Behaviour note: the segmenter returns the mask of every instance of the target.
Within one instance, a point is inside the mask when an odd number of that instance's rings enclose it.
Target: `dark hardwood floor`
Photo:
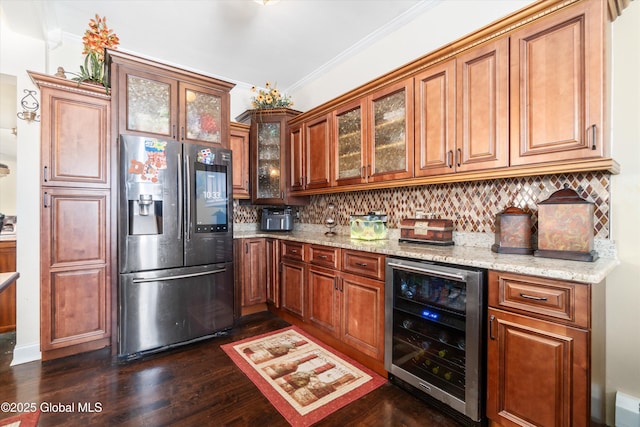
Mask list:
[[[192,344],[129,362],[123,362],[111,357],[110,350],[106,349],[46,362],[35,362],[9,367],[16,334],[0,334],[0,401],[35,405],[51,412],[43,412],[40,417],[39,426],[284,426],[289,425],[286,421],[221,349],[220,345],[288,326],[287,322],[268,313],[257,313],[243,318],[238,326],[226,335]],[[449,427],[460,426],[457,422],[393,384],[388,383],[332,414],[316,425],[321,426],[420,426]],[[0,420],[17,414],[3,411],[0,415]],[[71,409],[68,413],[58,411],[66,408]]]

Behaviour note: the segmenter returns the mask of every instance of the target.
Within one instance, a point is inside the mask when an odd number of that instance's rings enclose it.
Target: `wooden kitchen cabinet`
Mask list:
[[[288,174],[292,192],[304,190],[306,177],[305,172],[305,165],[306,163],[304,154],[305,152],[303,134],[304,134],[302,122],[289,125],[289,148],[290,158],[287,173]]]
[[[46,89],[41,92],[42,114],[41,137],[41,184],[47,186],[58,186],[96,188],[110,188],[110,183],[110,112],[110,97],[106,95],[104,88],[100,86],[95,96],[89,96],[78,91]],[[57,82],[50,77],[31,73],[36,83],[53,85]]]
[[[445,62],[431,67],[414,77],[415,87],[415,117],[416,135],[415,176],[441,175],[450,173],[481,170],[509,166],[509,122],[508,118],[509,86],[509,49],[508,38],[503,38],[473,49]]]
[[[239,247],[241,254],[236,260],[240,265],[240,277],[236,280],[242,291],[241,305],[246,307],[266,302],[266,294],[267,290],[266,286],[267,276],[266,242],[264,238],[247,238],[234,241]]]
[[[16,283],[13,283],[0,293],[0,333],[12,332],[16,330]],[[16,240],[0,240],[0,273],[7,272],[16,272]]]
[[[368,97],[368,136],[370,143],[368,151],[368,163],[364,174],[369,182],[378,182],[413,177],[414,140],[413,113],[413,79],[408,79],[403,81],[389,85],[374,92]]]
[[[604,2],[597,0],[585,0],[522,28],[510,35],[511,89],[510,109],[511,115],[511,165],[521,165],[609,156],[608,132],[605,125],[606,47],[608,24]]]
[[[56,77],[30,72],[31,78],[41,91],[41,164],[42,168],[40,222],[41,241],[40,250],[40,310],[42,359],[46,360],[101,348],[111,344],[112,314],[111,270],[114,264],[112,257],[111,160],[111,99],[103,86],[83,84]]]
[[[230,147],[232,151],[232,161],[233,199],[251,199],[249,181],[250,177],[249,166],[249,137],[250,129],[249,125],[233,122],[230,123]]]
[[[332,130],[332,114],[326,114],[306,122],[303,124],[304,140],[305,177],[304,184],[305,189],[327,188],[331,186],[332,180],[330,172],[331,172],[332,146],[331,142]]]
[[[265,250],[267,274],[266,283],[266,299],[269,304],[275,308],[280,308],[280,268],[280,243],[278,239],[270,238],[265,238]]]
[[[182,142],[205,144],[218,147],[229,148],[229,92],[234,85],[220,80],[157,63],[119,51],[109,50],[106,57],[112,74],[111,84],[118,101],[118,128],[120,133],[146,136],[153,135]]]
[[[294,110],[284,108],[282,109],[248,110],[236,118],[243,123],[250,123],[250,156],[252,203],[262,205],[296,205],[308,203],[308,197],[299,197],[290,194],[292,179],[287,171],[291,164],[292,154],[288,152],[289,148],[289,120],[300,113]]]
[[[110,190],[100,190],[47,187],[42,187],[43,204],[41,210],[41,288],[40,303],[42,360],[47,360],[104,347],[110,345],[111,321],[110,290],[111,286],[110,257]]]
[[[298,319],[303,321],[306,317],[307,291],[307,283],[306,247],[305,243],[282,240],[281,243],[281,252],[280,285],[281,295],[280,299],[281,309]]]
[[[604,332],[604,284],[582,284],[502,272],[490,271],[488,283],[488,322],[487,417],[502,426],[566,426],[589,425],[592,421],[602,423],[604,419]]]
[[[366,98],[359,98],[335,110],[333,121],[335,125],[333,130],[334,136],[334,152],[333,159],[334,181],[336,186],[341,186],[366,183],[366,178],[364,172],[364,168],[368,160],[367,106]]]
[[[369,356],[383,362],[384,355],[384,282],[342,272],[340,287],[342,298],[342,318],[340,339],[346,344]]]
[[[312,245],[316,254],[315,261],[312,257],[309,262],[307,279],[309,292],[307,322],[319,329],[333,336],[350,347],[379,361],[383,361],[384,351],[384,283],[382,279],[384,270],[384,256],[356,251]],[[346,273],[355,269],[356,274]]]

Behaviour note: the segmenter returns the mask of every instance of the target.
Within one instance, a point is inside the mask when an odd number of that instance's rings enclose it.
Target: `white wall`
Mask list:
[[[470,0],[438,1],[432,8],[428,9],[394,32],[371,44],[365,50],[352,52],[352,55],[336,60],[330,68],[318,70],[317,74],[296,85],[290,90],[285,90],[297,102],[294,108],[306,111],[353,89],[437,49],[534,2],[530,0],[514,0],[508,1],[494,0],[484,1]],[[441,16],[454,16],[455,26],[449,21],[442,21]]]
[[[17,124],[17,155],[16,178],[20,188],[17,194],[16,211],[19,227],[17,237],[17,269],[20,273],[17,288],[16,302],[17,308],[17,333],[13,364],[40,359],[40,318],[39,303],[40,289],[39,264],[40,242],[39,222],[40,182],[40,127],[38,122],[28,123],[18,119]],[[45,42],[11,33],[3,21],[0,30],[0,73],[17,76],[17,94],[23,94],[24,89],[37,90],[25,70],[45,72]],[[20,103],[16,98],[16,109]]]
[[[612,237],[616,242],[621,263],[607,279],[607,374],[608,424],[613,425],[613,408],[616,390],[621,391],[640,398],[640,227],[638,223],[640,217],[640,1],[634,1],[612,25],[613,50],[612,97],[612,126],[613,156],[621,165],[621,174],[612,177],[611,190],[611,213]]]

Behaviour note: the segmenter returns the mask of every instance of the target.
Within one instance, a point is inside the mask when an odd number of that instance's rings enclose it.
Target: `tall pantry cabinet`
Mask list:
[[[41,199],[40,218],[41,238],[40,271],[41,279],[40,302],[42,359],[47,360],[101,348],[111,344],[111,249],[110,245],[111,221],[110,125],[111,101],[103,86],[84,84],[56,77],[30,72],[31,78],[41,91]]]

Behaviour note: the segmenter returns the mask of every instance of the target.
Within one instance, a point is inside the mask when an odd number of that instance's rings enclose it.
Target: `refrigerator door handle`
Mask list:
[[[191,188],[191,183],[190,160],[190,156],[186,154],[185,158],[186,160],[185,165],[186,171],[185,175],[186,187],[186,214],[187,225],[186,223],[187,231],[187,240],[191,240],[192,225],[191,208],[191,195],[192,197]]]
[[[174,280],[201,276],[217,274],[221,273],[226,272],[226,268],[223,268],[215,270],[188,274],[184,274],[171,276],[151,278],[137,278],[132,280],[133,283],[144,283],[162,281]]]
[[[182,240],[183,230],[183,183],[182,172],[183,168],[182,161],[182,157],[180,153],[177,156],[177,178],[178,184],[177,188],[178,194],[178,223],[178,240]]]

